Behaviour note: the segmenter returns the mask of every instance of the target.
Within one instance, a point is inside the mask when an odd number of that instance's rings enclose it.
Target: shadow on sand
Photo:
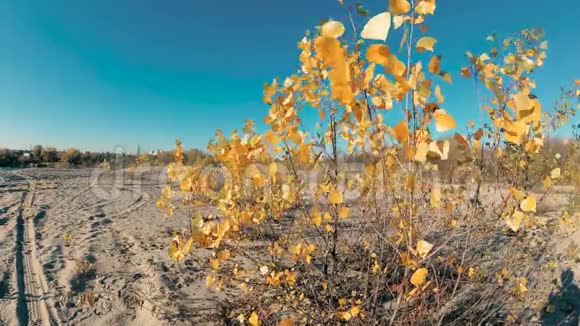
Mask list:
[[[543,309],[542,316],[542,325],[579,325],[580,317],[580,289],[575,282],[574,272],[569,269],[562,272],[560,282],[561,284],[555,292],[550,295],[549,300],[549,304]]]

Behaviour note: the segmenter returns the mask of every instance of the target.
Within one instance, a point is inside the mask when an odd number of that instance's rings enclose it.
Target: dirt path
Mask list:
[[[30,177],[18,175],[26,179],[27,189],[23,191],[22,199],[17,213],[16,258],[16,267],[18,295],[17,308],[17,316],[20,325],[59,325],[61,324],[53,304],[48,295],[48,289],[43,271],[38,260],[36,253],[35,233],[31,213],[36,187],[34,180]]]

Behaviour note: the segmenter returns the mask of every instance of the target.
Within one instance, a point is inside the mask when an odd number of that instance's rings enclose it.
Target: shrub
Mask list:
[[[532,294],[534,278],[561,217],[537,214],[537,202],[559,182],[565,163],[543,155],[544,142],[551,129],[547,123],[574,113],[573,108],[553,111],[543,110],[534,92],[533,72],[542,66],[547,46],[539,29],[525,30],[502,41],[489,36],[493,49],[480,55],[468,54],[467,66],[461,69],[461,76],[473,79],[479,94],[478,123],[469,122],[468,134],[452,133],[451,140],[441,139],[457,126],[453,117],[442,108],[445,101],[440,84],[451,84],[451,73],[444,71],[442,57],[434,53],[435,39],[429,35],[425,22],[435,12],[435,0],[391,0],[389,10],[368,19],[362,6],[347,7],[349,33],[340,21],[327,21],[299,42],[301,68],[297,73],[264,86],[264,102],[271,107],[265,120],[269,130],[259,134],[249,120],[241,132],[233,131],[229,137],[219,132],[208,147],[215,165],[186,165],[180,141],[168,170],[169,181],[157,205],[169,215],[180,212],[192,220],[188,228],[175,234],[168,253],[177,262],[192,254],[207,266],[207,287],[228,293],[220,319],[252,324],[336,324],[344,321],[359,324],[421,324],[526,321],[528,308],[539,314],[543,302]],[[455,183],[456,175],[445,176],[451,183],[441,183],[438,166],[460,166],[471,172],[465,185]],[[389,28],[404,30],[400,44],[406,56],[401,58],[385,43]],[[320,116],[316,127],[308,129],[301,117],[314,111]],[[208,203],[216,207],[216,214],[193,214],[197,205]],[[493,178],[485,183],[483,176],[493,169]],[[358,19],[366,23],[362,30],[357,29]],[[534,189],[539,180],[544,188]]]

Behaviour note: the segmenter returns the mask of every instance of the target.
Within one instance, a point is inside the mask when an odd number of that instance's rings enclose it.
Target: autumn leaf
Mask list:
[[[521,296],[528,292],[527,283],[527,279],[524,275],[524,277],[521,277],[518,283],[518,290]]]
[[[408,125],[406,120],[401,120],[392,130],[392,134],[396,141],[400,143],[401,144],[405,144],[408,142],[409,130]]]
[[[338,21],[330,20],[328,21],[322,25],[321,30],[321,34],[325,37],[334,38],[338,38],[344,34],[345,30],[345,29],[344,25],[340,22]]]
[[[437,184],[436,187],[435,185],[431,191],[430,202],[430,203],[433,208],[438,208],[440,207],[441,197],[441,191],[439,186]]]
[[[409,20],[409,17],[404,15],[397,15],[393,17],[393,25],[395,29],[397,29],[407,20]],[[407,38],[405,37],[403,37],[401,42],[402,42]],[[402,44],[404,43],[400,43]],[[401,46],[402,48],[402,45]]]
[[[292,319],[288,318],[281,320],[278,324],[278,326],[294,326],[294,323]]]
[[[438,109],[433,113],[433,117],[435,121],[435,124],[437,131],[442,132],[452,129],[456,127],[456,123],[452,116],[448,114],[442,109]]]
[[[179,262],[184,259],[185,256],[182,250],[181,243],[181,242],[178,236],[177,236],[172,239],[168,252],[169,256],[174,260],[178,262]]]
[[[417,243],[416,248],[417,254],[421,257],[425,257],[429,251],[433,248],[433,245],[432,244],[428,242],[423,240],[419,240]]]
[[[534,195],[533,194],[529,194],[520,204],[520,207],[522,211],[527,212],[536,212],[536,199]]]
[[[423,37],[417,41],[416,46],[416,47],[419,52],[424,52],[422,51],[428,50],[433,52],[433,48],[435,44],[437,41],[436,39],[432,37],[426,36],[427,37]]]
[[[470,78],[471,76],[471,72],[469,68],[467,67],[462,67],[461,70],[461,76],[465,78]]]
[[[383,65],[386,71],[396,77],[401,77],[404,75],[406,68],[405,64],[397,58],[394,54],[390,53],[389,49],[386,45],[382,44],[372,44],[367,50],[366,57],[370,62],[379,64]]]
[[[551,175],[550,175],[552,179],[556,179],[560,178],[561,174],[560,168],[555,168],[551,171]]]
[[[382,44],[373,44],[368,47],[366,54],[366,59],[370,62],[383,65],[387,63],[389,55],[390,55],[389,49],[386,45]]]
[[[474,139],[477,140],[481,139],[481,138],[483,135],[483,130],[484,129],[480,128],[474,133]]]
[[[415,271],[411,277],[410,282],[416,287],[418,287],[425,283],[428,272],[429,271],[425,268],[420,268]]]
[[[506,216],[505,221],[508,226],[512,231],[516,232],[518,231],[525,216],[525,214],[517,209],[512,215],[508,216]]]
[[[438,84],[435,88],[435,95],[439,104],[443,103],[445,100],[444,96],[442,95],[441,90],[439,85]]]
[[[440,63],[440,57],[436,55],[433,55],[430,60],[429,64],[428,65],[428,70],[429,72],[434,74],[438,74],[441,72]]]
[[[433,15],[436,7],[435,0],[422,0],[417,3],[415,10],[416,12],[421,15],[425,15],[429,14]]]
[[[347,310],[348,311],[341,311],[337,312],[337,317],[346,321],[348,321],[353,318],[357,316],[360,312],[360,306],[356,305]]]
[[[350,212],[350,208],[345,206],[342,206],[339,210],[338,214],[339,218],[344,219],[349,217]]]
[[[255,312],[257,311],[253,311],[249,319],[248,318],[248,323],[252,326],[261,326],[261,322],[258,317],[258,314]]]
[[[328,196],[328,200],[329,204],[340,204],[343,202],[342,193],[338,190],[331,190]]]
[[[448,72],[441,72],[440,75],[447,83],[452,84],[452,78],[450,73]]]
[[[390,10],[392,14],[397,15],[405,14],[411,10],[411,6],[409,2],[406,0],[391,0],[389,1],[390,5],[389,10]]]
[[[429,150],[428,154],[431,154],[430,157],[434,155],[437,159],[446,160],[448,159],[448,156],[450,148],[450,142],[447,140],[443,141],[434,141],[429,144]]]
[[[193,245],[194,240],[191,236],[186,242],[184,245],[182,250],[184,254],[188,254],[191,250]]]
[[[424,142],[420,142],[422,143],[417,144],[415,150],[415,154],[413,157],[414,160],[419,162],[424,163],[426,162],[428,150],[430,145]]]
[[[366,24],[363,28],[361,33],[361,37],[365,39],[375,40],[386,41],[390,27],[391,23],[391,15],[387,12],[383,12],[371,18]]]
[[[316,208],[312,208],[310,214],[311,223],[316,226],[320,226],[322,222],[322,215],[320,211]]]

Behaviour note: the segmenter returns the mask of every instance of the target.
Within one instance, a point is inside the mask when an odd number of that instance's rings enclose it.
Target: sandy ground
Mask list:
[[[200,324],[214,304],[214,295],[205,290],[205,280],[191,260],[178,265],[170,261],[166,250],[172,230],[187,224],[173,217],[168,219],[154,206],[163,183],[161,169],[117,173],[113,171],[81,170],[27,169],[0,173],[0,325],[68,325],[72,324],[95,325],[121,325]],[[73,237],[65,241],[65,235]]]
[[[169,259],[166,250],[172,231],[187,226],[187,219],[176,217],[167,218],[154,206],[164,184],[162,169],[146,169],[120,172],[96,170],[26,169],[0,172],[0,325],[108,325],[211,324],[206,317],[214,309],[218,300],[215,293],[206,290],[204,276],[193,259],[189,258],[183,263],[175,264]],[[560,266],[573,271],[571,296],[575,295],[580,274],[580,265]],[[569,239],[557,244],[563,253],[573,240],[580,244],[580,233],[576,232]],[[553,206],[545,209],[556,211],[561,204],[552,201]]]

